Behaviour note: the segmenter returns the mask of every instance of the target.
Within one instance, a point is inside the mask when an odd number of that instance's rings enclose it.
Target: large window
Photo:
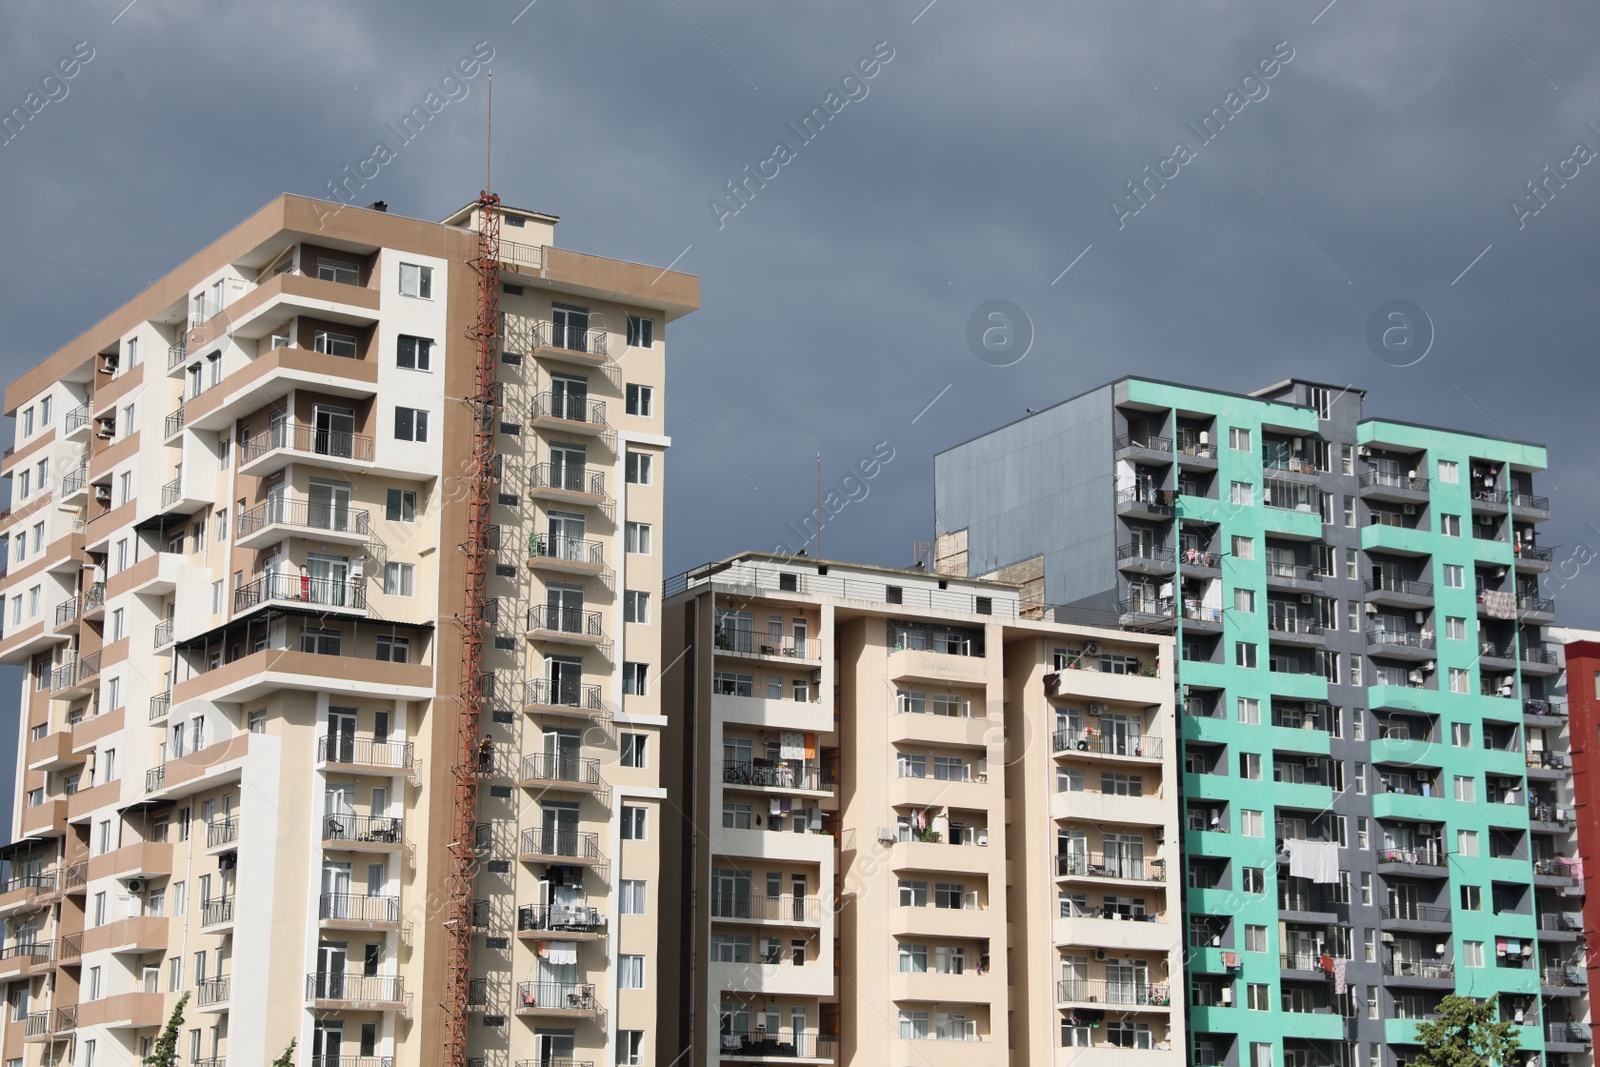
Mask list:
[[[431,300],[431,267],[405,263],[400,263],[399,268],[399,292],[403,295]]]
[[[433,343],[431,339],[401,334],[398,339],[397,364],[400,368],[427,371],[431,370],[431,348]]]

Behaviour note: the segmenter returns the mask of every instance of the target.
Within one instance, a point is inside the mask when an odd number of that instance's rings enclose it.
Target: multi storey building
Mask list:
[[[1562,669],[1546,713],[1567,720],[1569,737],[1582,739],[1600,737],[1600,631],[1552,627],[1549,637],[1558,644]],[[1574,815],[1592,813],[1600,803],[1600,755],[1591,744],[1573,744],[1571,748],[1573,767],[1569,805]],[[1577,945],[1600,944],[1600,898],[1583,897],[1581,918],[1576,912],[1563,915],[1562,928],[1569,931],[1576,927],[1582,931]],[[1600,828],[1592,816],[1577,819],[1578,853],[1583,860],[1585,874],[1594,867],[1596,853],[1600,848]],[[1578,569],[1591,558],[1592,549],[1582,544],[1556,565],[1549,581],[1558,588],[1576,575]],[[1588,985],[1600,982],[1600,954],[1585,952]],[[1579,1026],[1577,1038],[1590,1040],[1589,1027]]]
[[[1182,931],[1176,888],[1165,872],[1176,863],[1178,812],[1170,638],[1033,621],[1017,584],[748,552],[683,574],[667,585],[665,631],[668,798],[676,814],[662,846],[684,864],[663,886],[664,913],[680,917],[665,935],[661,1015],[686,1063],[783,1062],[956,1065],[1052,1062],[1054,1046],[1067,1042],[1082,1067],[1111,1063],[1133,1048],[1151,1065],[1183,1063]]]
[[[15,840],[0,865],[0,972],[11,1006],[0,1036],[6,1063],[129,1064],[147,1049],[181,994],[189,994],[181,1052],[191,1064],[263,1064],[297,1039],[301,1064],[431,1063],[440,1045],[445,900],[461,667],[463,499],[474,412],[455,399],[473,393],[477,205],[435,224],[284,195],[10,384],[4,405],[17,433],[0,469],[13,483],[0,661],[24,666]],[[489,1065],[557,1059],[647,1063],[655,1041],[655,993],[639,988],[657,943],[643,885],[657,878],[659,712],[651,682],[660,642],[648,591],[660,589],[663,325],[697,305],[695,278],[553,248],[553,216],[503,209],[498,492],[486,695],[470,1048]]]
[[[935,460],[940,569],[977,574],[1042,554],[1049,600],[1060,618],[1097,619],[1178,638],[1192,1064],[1399,1067],[1415,1052],[1415,1025],[1448,993],[1498,997],[1503,1018],[1519,1021],[1522,1047],[1548,1064],[1590,1062],[1587,1004],[1572,916],[1582,909],[1564,720],[1551,712],[1556,657],[1543,632],[1555,616],[1538,583],[1552,561],[1536,534],[1550,507],[1532,488],[1546,461],[1542,446],[1362,416],[1363,392],[1290,380],[1248,396],[1127,377],[946,451]]]

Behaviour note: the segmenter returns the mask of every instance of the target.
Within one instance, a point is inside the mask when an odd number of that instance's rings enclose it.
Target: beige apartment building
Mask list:
[[[662,885],[664,937],[661,1003],[663,1041],[696,1065],[768,1062],[935,1067],[993,1064],[1181,1065],[1184,1024],[1181,905],[1167,871],[1179,837],[1171,638],[1046,623],[1015,584],[754,552],[698,568],[667,582],[665,630],[668,801],[676,816],[663,834],[664,852],[682,858],[682,869]]]
[[[498,270],[502,325],[492,569],[479,805],[471,1003],[443,1006],[446,891],[461,672],[463,519],[473,386],[479,212],[474,204],[438,224],[283,195],[11,383],[4,402],[17,434],[0,467],[12,484],[0,662],[24,666],[15,840],[0,859],[0,976],[10,1005],[0,1025],[6,1067],[121,1067],[145,1053],[181,995],[189,995],[179,1053],[194,1067],[257,1067],[295,1041],[304,1067],[388,1067],[436,1062],[445,1010],[470,1010],[468,1054],[489,1067],[564,1060],[654,1064],[660,809],[659,622],[665,325],[698,306],[696,278],[554,248],[555,217],[505,207]]]

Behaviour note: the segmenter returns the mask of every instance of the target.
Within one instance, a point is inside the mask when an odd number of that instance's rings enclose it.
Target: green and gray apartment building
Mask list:
[[[1176,712],[1183,749],[1181,840],[1164,844],[1167,870],[1183,871],[1190,1064],[1241,1067],[1401,1067],[1417,1054],[1416,1028],[1448,993],[1498,1000],[1502,1017],[1517,1021],[1526,1064],[1583,1067],[1593,1062],[1580,920],[1583,900],[1564,704],[1551,698],[1558,660],[1545,638],[1555,607],[1539,590],[1553,559],[1539,537],[1550,503],[1534,489],[1547,457],[1541,445],[1363,416],[1364,392],[1292,379],[1246,396],[1129,376],[944,451],[935,460],[938,569],[979,575],[1043,556],[1046,600],[1058,619],[1176,633],[1181,653]],[[1062,1003],[1060,1063],[1072,1062],[1078,1009]]]

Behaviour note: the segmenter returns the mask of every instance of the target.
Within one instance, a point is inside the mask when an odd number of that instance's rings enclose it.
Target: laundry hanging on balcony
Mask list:
[[[1516,602],[1515,595],[1509,591],[1493,591],[1485,590],[1481,595],[1487,616],[1496,619],[1514,619],[1516,615]]]
[[[1336,842],[1320,842],[1292,839],[1285,842],[1290,859],[1290,876],[1307,879],[1315,883],[1330,884],[1339,882],[1339,874],[1337,846]]]
[[[569,941],[547,941],[541,942],[539,956],[551,965],[577,964],[576,943]]]

